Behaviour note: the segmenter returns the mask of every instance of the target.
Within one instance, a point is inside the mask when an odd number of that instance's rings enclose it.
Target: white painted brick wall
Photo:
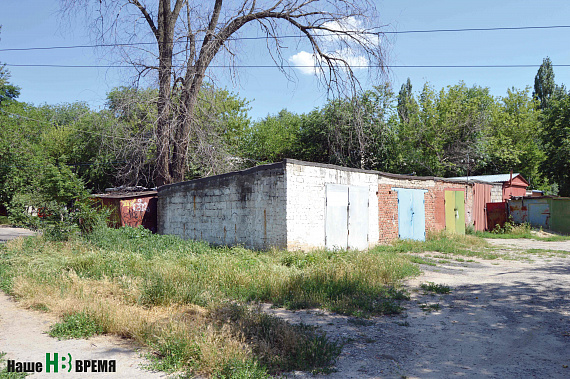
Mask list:
[[[377,174],[351,171],[343,168],[335,168],[331,166],[311,166],[294,161],[288,160],[286,165],[287,191],[287,247],[291,250],[301,249],[306,250],[325,246],[325,224],[326,184],[338,184],[360,186],[367,186],[369,190],[369,226],[368,230],[369,240],[369,246],[373,246],[378,243],[379,238],[378,217],[378,200],[376,194],[378,187],[378,178]]]

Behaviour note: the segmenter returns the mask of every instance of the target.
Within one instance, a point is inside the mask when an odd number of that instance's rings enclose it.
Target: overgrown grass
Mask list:
[[[6,216],[0,216],[0,225],[7,225],[11,224],[11,223],[8,217]]]
[[[554,235],[546,237],[542,237],[534,234],[530,231],[522,233],[506,233],[498,234],[486,231],[477,231],[474,235],[481,238],[507,239],[522,239],[520,238],[529,239],[533,239],[539,241],[551,242],[558,241],[565,241],[570,240],[570,236],[560,235]]]
[[[383,246],[380,248],[386,251],[391,251],[416,254],[428,251],[471,257],[478,257],[484,259],[496,259],[501,256],[490,250],[489,245],[484,239],[471,235],[465,235],[447,234],[444,232],[428,233],[426,241],[404,240],[398,240],[392,245]],[[436,261],[415,256],[414,261],[430,265],[436,263]]]
[[[87,324],[95,327],[96,334],[103,332],[132,338],[153,349],[154,367],[169,371],[180,370],[217,377],[259,377],[290,370],[327,371],[340,351],[340,345],[313,328],[290,324],[249,308],[252,302],[267,302],[293,309],[319,307],[347,315],[364,316],[401,312],[400,300],[407,299],[407,294],[397,287],[398,281],[408,276],[419,274],[419,269],[398,246],[380,247],[367,252],[318,250],[309,253],[281,251],[259,252],[242,248],[212,247],[203,242],[184,241],[176,237],[154,235],[143,229],[122,228],[118,230],[102,228],[85,237],[75,237],[65,241],[55,241],[40,237],[14,240],[0,250],[0,287],[31,307],[43,308],[62,316],[82,317],[79,321],[64,320],[56,334],[62,336],[69,332],[88,330]]]
[[[511,222],[507,222],[503,227],[496,226],[492,231],[476,231],[472,230],[470,234],[474,235],[480,238],[510,239],[517,239],[521,238],[530,239],[534,239],[540,241],[561,241],[570,240],[570,236],[556,235],[546,237],[542,237],[533,233],[533,231],[538,233],[539,229],[533,230],[529,223],[515,224]]]

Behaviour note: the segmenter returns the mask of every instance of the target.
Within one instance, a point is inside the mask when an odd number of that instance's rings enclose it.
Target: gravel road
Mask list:
[[[518,253],[521,248],[515,240],[501,240],[502,244],[498,249],[505,251],[511,256],[518,254],[519,260],[478,260],[474,262],[450,262],[432,266],[422,265],[423,275],[405,283],[411,289],[412,299],[404,304],[407,310],[403,315],[362,320],[319,311],[289,312],[282,309],[268,310],[293,321],[322,326],[332,338],[348,340],[336,364],[336,372],[318,378],[489,378],[570,378],[570,364],[570,255],[562,253],[534,255]],[[453,291],[446,295],[429,295],[418,289],[421,283],[428,282],[450,285]],[[524,247],[570,251],[570,241],[562,242],[541,242],[539,247]],[[290,376],[301,378],[313,378],[309,373],[297,372]]]

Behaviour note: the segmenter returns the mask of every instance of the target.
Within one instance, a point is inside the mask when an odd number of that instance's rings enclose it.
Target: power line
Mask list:
[[[540,64],[508,64],[504,65],[496,64],[491,64],[487,65],[382,65],[350,65],[350,68],[533,68],[540,67]],[[73,65],[51,64],[14,64],[4,63],[8,67],[32,67],[55,68],[128,68],[137,67],[136,65]],[[207,68],[282,68],[282,67],[275,65],[211,65]],[[314,68],[314,65],[292,65],[284,67],[295,68]],[[570,64],[553,64],[552,67],[570,67]],[[146,66],[140,65],[139,67],[144,67]]]
[[[416,34],[427,33],[453,33],[466,32],[489,31],[505,31],[528,30],[563,29],[569,29],[570,25],[549,25],[547,26],[531,26],[509,27],[473,28],[439,29],[417,30],[390,31],[376,32],[364,32],[365,34],[378,35]],[[90,48],[113,47],[123,47],[134,46],[155,45],[157,42],[135,42],[131,43],[88,44],[82,45],[59,46],[37,47],[15,48],[8,48],[0,49],[0,52],[21,51],[47,50],[66,49]],[[266,36],[260,36],[256,37],[231,37],[226,39],[231,41],[244,40],[263,40],[269,38]],[[275,37],[281,39],[299,39],[306,37],[302,35],[285,35]],[[322,35],[317,34],[316,37],[330,36],[330,34]],[[172,42],[175,43],[186,43],[186,41]]]

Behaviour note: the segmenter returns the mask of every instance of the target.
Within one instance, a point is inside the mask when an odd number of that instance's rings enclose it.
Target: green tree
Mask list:
[[[411,85],[403,87],[399,97],[400,109],[400,124],[398,130],[398,139],[401,144],[403,159],[403,165],[402,170],[407,173],[416,172],[417,174],[443,176],[464,174],[468,171],[475,171],[485,164],[486,160],[483,135],[490,119],[490,113],[494,106],[494,99],[489,93],[489,89],[476,86],[468,87],[461,81],[459,84],[445,88],[437,92],[429,84],[425,84],[419,96],[417,104],[409,92]]]
[[[363,169],[390,170],[395,163],[393,151],[395,144],[395,129],[393,125],[396,119],[395,97],[389,85],[380,85],[373,90],[365,91],[352,98],[331,100],[321,110],[315,110],[303,116],[298,139],[297,156],[301,159]]]
[[[118,179],[121,184],[157,185],[154,181],[154,169],[157,165],[156,160],[159,135],[156,131],[157,110],[156,103],[159,94],[157,89],[147,88],[119,87],[108,93],[107,112],[101,112],[115,121],[112,130],[106,132],[111,137],[104,141],[104,150],[115,157]],[[218,89],[208,85],[204,85],[199,95],[198,102],[194,111],[194,125],[201,125],[198,132],[186,137],[191,153],[187,155],[185,180],[198,177],[219,174],[240,168],[242,163],[239,158],[243,135],[248,129],[250,121],[248,114],[249,106],[248,101],[224,89]]]
[[[534,82],[534,88],[533,97],[539,100],[539,109],[543,110],[543,109],[547,108],[549,101],[553,94],[555,90],[554,72],[552,67],[552,63],[549,57],[545,57],[535,77]]]
[[[549,179],[558,184],[560,196],[570,196],[570,95],[558,91],[557,95],[551,98],[548,107],[544,110],[543,129],[542,136],[546,158],[543,162],[542,169]]]
[[[489,157],[487,165],[483,169],[482,173],[494,174],[500,172],[507,172],[511,169],[522,173],[534,188],[539,187],[544,181],[539,168],[544,160],[544,154],[540,137],[542,129],[540,122],[540,111],[537,111],[537,101],[529,95],[530,87],[524,90],[508,89],[507,96],[500,98],[498,104],[493,110],[489,127],[486,132],[486,149]]]
[[[244,135],[241,149],[244,157],[254,163],[263,163],[276,162],[286,158],[295,158],[297,154],[295,150],[299,143],[298,139],[302,123],[302,116],[295,114],[283,109],[276,115],[269,115],[265,118],[257,122],[254,122]]]
[[[10,72],[6,69],[5,65],[0,65],[0,108],[8,101],[15,99],[19,96],[20,92],[20,88],[14,85],[9,83],[10,76]]]

